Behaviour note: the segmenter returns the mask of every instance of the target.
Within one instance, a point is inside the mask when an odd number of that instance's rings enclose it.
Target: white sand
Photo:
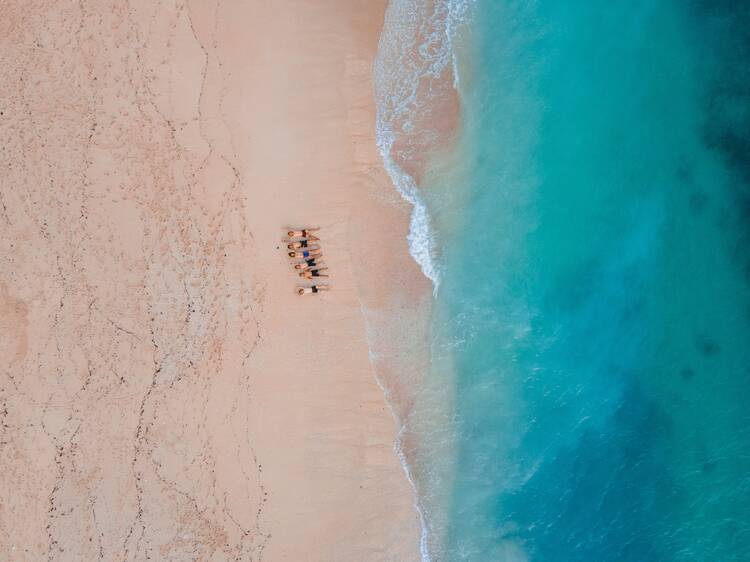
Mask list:
[[[395,426],[370,365],[360,295],[374,308],[387,301],[393,282],[428,289],[406,253],[407,210],[397,200],[375,152],[371,70],[385,3],[380,0],[129,2],[66,3],[12,0],[4,4],[0,28],[0,112],[2,181],[0,192],[0,345],[6,359],[0,382],[0,558],[7,560],[118,560],[417,561],[419,525],[410,488],[393,448]],[[281,227],[319,223],[334,290],[325,296],[296,297],[294,276],[280,247]]]

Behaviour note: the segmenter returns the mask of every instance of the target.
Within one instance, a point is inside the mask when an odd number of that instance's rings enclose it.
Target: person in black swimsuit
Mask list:
[[[302,271],[298,274],[299,276],[309,280],[315,277],[330,277],[326,274],[322,274],[321,271],[324,271],[328,269],[327,267],[323,267],[325,268],[309,269]]]
[[[287,232],[288,238],[301,237],[316,241],[320,239],[314,235],[310,233],[320,230],[320,227],[312,227],[296,231],[298,230],[291,230]]]
[[[314,258],[303,261],[305,262],[299,263],[294,265],[294,268],[298,270],[303,270],[317,266],[325,265],[323,262],[319,262]]]
[[[302,248],[317,249],[320,247],[314,244],[310,244],[310,241],[306,240],[302,240],[300,241],[296,241],[290,242],[287,246],[289,250],[293,250]]]
[[[302,287],[298,287],[297,291],[298,295],[302,296],[308,294],[315,294],[319,292],[330,290],[330,287],[326,285],[315,285],[308,288]]]

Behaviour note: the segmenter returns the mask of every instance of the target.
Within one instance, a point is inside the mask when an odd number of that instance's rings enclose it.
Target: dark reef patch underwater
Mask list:
[[[460,83],[463,128],[453,156],[462,170],[432,175],[423,190],[441,245],[442,281],[437,295],[433,347],[438,358],[449,348],[455,377],[455,475],[446,501],[448,516],[431,537],[430,558],[436,561],[538,560],[543,561],[750,561],[750,3],[723,1],[522,2],[478,0],[459,43],[469,79]],[[450,190],[462,190],[461,206],[448,205]]]

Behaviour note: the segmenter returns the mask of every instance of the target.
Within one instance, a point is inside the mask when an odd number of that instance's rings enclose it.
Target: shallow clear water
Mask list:
[[[434,377],[441,377],[441,359],[450,354],[454,400],[450,429],[453,481],[436,491],[425,476],[421,494],[436,497],[431,518],[438,522],[429,554],[433,560],[647,561],[750,560],[750,5],[736,1],[653,2],[641,1],[582,2],[478,0],[463,33],[459,66],[463,125],[450,165],[438,163],[422,190],[440,244],[440,289],[435,297]],[[427,446],[419,468],[424,476],[441,460]],[[430,440],[429,405],[424,404],[416,431]]]

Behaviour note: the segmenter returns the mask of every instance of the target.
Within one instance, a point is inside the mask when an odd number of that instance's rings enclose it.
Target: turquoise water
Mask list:
[[[750,561],[750,3],[722,1],[632,1],[585,2],[478,0],[462,30],[459,66],[463,127],[453,156],[461,170],[439,168],[421,187],[439,244],[440,286],[435,298],[434,357],[451,353],[454,375],[454,477],[449,489],[420,492],[444,497],[440,533],[432,537],[429,558],[442,561],[538,560],[543,561]]]

